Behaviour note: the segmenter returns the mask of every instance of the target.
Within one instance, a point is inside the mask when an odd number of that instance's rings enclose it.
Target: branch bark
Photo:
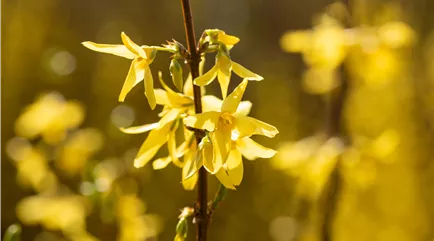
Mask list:
[[[207,241],[207,231],[209,220],[207,209],[207,192],[208,194],[207,185],[207,172],[202,166],[198,172],[197,197],[197,205],[198,209],[195,217],[195,221],[197,226],[197,241]],[[190,2],[189,0],[181,0],[182,10],[183,14],[186,39],[190,56],[188,63],[193,80],[199,76],[199,65],[201,57],[196,47],[196,41],[192,14]],[[195,109],[195,113],[202,113],[201,90],[199,86],[195,85],[193,86]],[[200,142],[204,135],[203,131],[195,130],[196,143],[200,143]]]

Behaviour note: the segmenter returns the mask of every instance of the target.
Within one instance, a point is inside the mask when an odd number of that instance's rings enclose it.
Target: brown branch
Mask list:
[[[202,166],[199,170],[199,174],[197,190],[197,205],[198,209],[195,217],[195,221],[197,226],[197,241],[207,241],[207,230],[209,221],[207,209],[207,172]],[[201,59],[200,54],[196,48],[196,42],[193,21],[192,13],[189,0],[181,0],[185,31],[186,35],[186,39],[188,46],[188,50],[190,54],[188,62],[193,80],[199,76],[199,64]],[[195,113],[202,113],[201,92],[201,88],[195,84],[193,87],[195,108]],[[203,131],[195,130],[196,143],[200,142],[204,135]]]

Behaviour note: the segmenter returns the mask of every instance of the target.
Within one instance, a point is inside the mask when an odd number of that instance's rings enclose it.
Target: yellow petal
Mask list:
[[[218,121],[220,116],[220,112],[212,111],[208,111],[210,112],[205,112],[203,113],[190,116],[184,118],[184,124],[190,127],[201,129],[209,131],[214,131],[216,124]]]
[[[185,171],[185,175],[183,175],[183,180],[186,180],[190,178],[195,174],[196,174],[203,164],[203,161],[202,156],[200,152],[194,152],[189,155],[192,155],[190,160],[186,162],[184,168],[182,169],[186,169]]]
[[[167,142],[167,137],[171,129],[171,125],[166,125],[161,128],[155,129],[151,131],[149,135],[145,141],[142,145],[134,161],[134,166],[137,168],[143,167],[145,165],[152,159],[161,147],[163,145]]]
[[[154,161],[152,164],[154,170],[159,170],[165,168],[172,160],[170,156],[167,157],[161,158],[160,158]]]
[[[203,110],[204,112],[211,111],[219,111],[221,110],[222,100],[212,95],[207,95],[202,97],[202,104]]]
[[[202,153],[203,163],[204,168],[210,173],[213,174],[218,171],[221,166],[217,168],[217,167],[214,166],[214,153],[212,145],[209,141],[205,141],[203,144],[201,152]]]
[[[235,148],[230,151],[230,152],[229,156],[226,162],[227,168],[227,172],[232,183],[236,186],[240,185],[241,182],[243,177],[243,167],[242,156],[239,150]]]
[[[135,59],[136,55],[130,51],[123,45],[104,44],[100,44],[89,41],[85,41],[87,42],[82,42],[82,45],[91,50],[103,53],[113,54],[114,55],[130,59]]]
[[[180,115],[181,114],[181,110],[179,109],[171,109],[160,119],[159,124],[161,126],[170,125],[174,124],[172,122],[176,120]]]
[[[231,35],[229,35],[223,32],[219,32],[218,35],[218,41],[226,45],[233,45],[237,44],[240,40],[239,38]]]
[[[184,84],[184,88],[183,91],[184,95],[188,96],[193,97],[193,82],[192,77],[190,72]],[[199,74],[202,75],[202,73]]]
[[[236,189],[227,173],[226,172],[223,168],[220,168],[220,169],[215,175],[217,178],[226,188],[234,190]]]
[[[234,90],[223,102],[222,104],[221,111],[224,112],[235,113],[237,110],[242,98],[248,83],[248,79],[244,79]]]
[[[230,80],[232,67],[230,57],[223,53],[219,53],[216,60],[216,64],[218,67],[218,79],[220,86],[222,94],[223,99],[227,97],[227,92]]]
[[[120,132],[121,131],[127,134],[135,134],[144,133],[159,127],[160,125],[158,122],[156,123],[148,124],[137,126],[125,128],[120,128]]]
[[[203,71],[206,60],[205,56],[203,56],[202,55],[201,60],[199,64],[199,75],[202,75],[203,73]]]
[[[169,99],[171,106],[176,107],[183,107],[191,105],[193,105],[193,101],[192,97],[181,94],[174,91],[169,87],[167,85],[164,81],[162,77],[162,73],[161,70],[158,74],[160,82],[165,90],[166,90],[168,99]]]
[[[253,104],[249,101],[241,101],[239,105],[235,114],[237,116],[246,116],[250,113],[252,105]]]
[[[229,56],[226,54],[222,52],[221,52],[217,54],[216,59],[216,64],[221,72],[222,72],[226,75],[230,75],[230,73],[232,69],[232,62]]]
[[[232,61],[232,70],[239,76],[244,79],[260,81],[261,80],[263,80],[263,77],[252,72],[241,65],[237,63]]]
[[[279,132],[276,127],[273,126],[264,122],[263,122],[251,117],[244,117],[246,118],[253,124],[257,127],[256,128],[253,134],[254,135],[262,135],[266,136],[270,138],[274,137],[275,135],[279,133]]]
[[[171,131],[168,137],[168,141],[167,143],[169,155],[171,158],[174,164],[178,164],[180,163],[178,159],[176,143],[176,135],[175,137],[176,126],[175,129]]]
[[[255,124],[251,121],[250,121],[249,117],[243,116],[239,116],[235,118],[235,125],[233,129],[232,136],[232,140],[236,140],[242,138],[251,136],[251,135],[255,134],[256,128],[257,128]]]
[[[165,90],[159,89],[154,89],[154,93],[156,98],[156,104],[166,106],[171,106],[168,96],[167,92]]]
[[[194,83],[195,85],[204,86],[209,84],[210,83],[215,79],[217,75],[217,71],[218,69],[217,65],[214,65],[208,72],[203,75],[200,76],[194,79]]]
[[[276,153],[276,151],[272,149],[268,148],[265,147],[252,140],[251,138],[247,137],[245,138],[239,139],[237,142],[237,146],[240,151],[245,158],[249,160],[254,160],[258,158],[269,158],[273,157]]]
[[[123,86],[121,92],[119,96],[119,102],[123,102],[124,101],[126,96],[131,90],[134,86],[144,79],[145,75],[145,63],[136,59],[134,59],[131,64],[130,68]]]
[[[228,158],[231,147],[232,142],[231,139],[231,129],[226,126],[223,128],[221,128],[215,131],[211,134],[211,140],[214,148],[215,162],[216,163],[225,163],[227,158]]]
[[[145,87],[145,95],[152,110],[155,109],[156,105],[156,99],[153,86],[153,79],[151,71],[149,67],[146,64],[145,69],[144,83]]]
[[[144,50],[130,39],[123,31],[121,34],[121,38],[123,43],[126,47],[129,50],[133,53],[139,56],[144,59],[147,59],[147,56]]]
[[[189,168],[189,167],[187,164],[183,167],[182,172],[182,184],[184,188],[184,189],[189,190],[193,190],[196,184],[198,177],[198,173],[196,172],[188,178],[186,178],[188,174]]]
[[[218,71],[218,80],[221,90],[223,100],[224,99],[226,98],[229,84],[231,75],[229,71],[229,74],[227,75],[222,72],[223,71]]]

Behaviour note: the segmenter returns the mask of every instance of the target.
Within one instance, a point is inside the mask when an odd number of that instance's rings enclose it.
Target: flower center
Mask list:
[[[220,122],[224,125],[232,125],[234,120],[233,116],[231,115],[233,114],[227,113],[222,113],[220,117]]]

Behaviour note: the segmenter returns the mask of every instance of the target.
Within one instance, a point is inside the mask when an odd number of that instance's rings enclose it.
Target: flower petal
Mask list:
[[[144,133],[159,127],[160,125],[161,124],[157,122],[157,123],[148,124],[137,126],[130,127],[126,128],[120,128],[120,131],[127,134],[135,134]]]
[[[220,169],[215,175],[217,178],[225,187],[229,189],[236,190],[236,189],[227,173],[226,172],[223,168],[220,168]]]
[[[183,180],[189,179],[190,178],[195,174],[197,173],[199,169],[203,166],[203,161],[201,153],[197,151],[189,153],[190,157],[188,161],[186,162],[184,167],[183,170],[184,173],[184,169],[186,169],[185,171],[185,175],[183,174]]]
[[[256,128],[253,134],[256,135],[262,135],[266,136],[270,138],[274,137],[275,135],[279,133],[279,132],[276,127],[273,126],[264,122],[263,122],[251,117],[246,117],[244,118],[248,118],[249,121],[256,126]]]
[[[181,94],[174,91],[165,83],[162,77],[162,73],[161,70],[158,74],[159,79],[161,84],[166,91],[167,92],[167,96],[169,100],[172,107],[183,107],[195,104],[193,102],[193,101],[192,97]]]
[[[248,101],[241,101],[239,105],[235,114],[237,116],[246,116],[250,113],[252,106],[252,102]]]
[[[217,76],[219,84],[221,89],[222,97],[224,99],[226,98],[229,84],[231,75],[230,71],[228,75],[219,70],[218,72],[218,76]]]
[[[251,138],[248,137],[237,140],[237,146],[240,151],[245,158],[249,160],[254,160],[258,158],[269,158],[273,157],[276,153],[276,151],[272,149],[268,148],[265,147],[252,140]]]
[[[193,190],[196,184],[198,177],[197,169],[192,175],[191,175],[187,178],[190,167],[193,160],[189,160],[184,166],[182,170],[182,184],[185,190]]]
[[[218,69],[217,65],[215,65],[206,73],[205,74],[198,77],[194,79],[194,84],[200,86],[204,86],[209,84],[215,79],[217,75],[217,71]]]
[[[256,126],[252,121],[250,121],[249,117],[243,116],[237,116],[235,120],[235,125],[232,134],[232,140],[235,140],[253,135],[255,132],[257,127]]]
[[[104,44],[100,44],[89,41],[85,41],[87,42],[82,42],[82,45],[91,50],[98,52],[111,54],[122,57],[130,59],[135,59],[136,55],[127,49],[124,45]]]
[[[221,165],[218,168],[214,166],[214,153],[212,143],[208,141],[203,142],[203,144],[201,150],[203,161],[203,165],[204,167],[209,173],[214,174],[220,169]]]
[[[144,59],[147,59],[147,56],[145,52],[140,46],[135,43],[123,32],[121,34],[121,38],[123,43],[130,51],[138,56],[139,56]]]
[[[159,170],[164,168],[167,167],[167,166],[172,160],[170,156],[166,156],[168,157],[160,158],[158,159],[153,162],[152,165],[154,170]]]
[[[193,89],[193,82],[191,74],[189,72],[189,74],[184,84],[184,86],[183,91],[184,95],[192,97],[194,96]]]
[[[218,67],[218,79],[220,86],[222,94],[223,99],[226,98],[231,75],[232,65],[231,66],[231,61],[228,55],[224,53],[219,53],[216,58],[216,64]]]
[[[232,70],[239,76],[244,79],[260,81],[261,80],[263,80],[263,77],[252,72],[241,65],[233,61],[232,62]]]
[[[156,104],[166,106],[171,106],[168,96],[167,92],[165,90],[159,89],[154,89],[154,93],[156,98]]]
[[[204,112],[211,111],[220,111],[222,103],[222,100],[212,95],[206,95],[202,97],[202,104],[203,110]]]
[[[169,133],[168,138],[167,144],[169,155],[174,164],[180,167],[182,167],[181,163],[179,162],[177,149],[176,144],[176,137],[175,133],[177,128],[177,126]]]
[[[231,129],[225,126],[224,128],[221,128],[215,131],[211,134],[211,139],[214,149],[215,163],[220,163],[224,164],[229,155],[229,150],[230,152],[232,142],[231,139]]]
[[[123,102],[124,101],[126,96],[131,90],[134,86],[144,79],[145,75],[145,63],[136,59],[134,59],[131,64],[130,68],[123,86],[121,92],[119,96],[119,102]]]
[[[144,79],[145,91],[145,95],[152,110],[155,109],[156,105],[156,99],[153,86],[153,79],[151,71],[148,65],[145,65],[145,74]]]
[[[237,110],[242,98],[248,83],[248,79],[244,79],[234,90],[223,102],[222,104],[221,111],[224,112],[235,113]]]
[[[220,116],[220,112],[212,111],[208,111],[210,112],[205,112],[203,113],[190,116],[184,118],[184,124],[190,127],[201,129],[209,131],[214,131],[215,128]]]
[[[168,125],[172,126],[174,121],[181,115],[181,110],[179,109],[170,109],[160,120],[158,123],[162,126]]]
[[[161,147],[163,145],[167,142],[167,137],[171,129],[171,125],[166,125],[161,128],[155,129],[151,131],[149,135],[145,141],[142,145],[134,161],[134,166],[137,168],[143,167],[145,165],[152,159]]]
[[[233,45],[237,44],[240,40],[239,38],[231,35],[225,34],[223,31],[218,33],[218,37],[217,37],[220,42],[226,45]]]
[[[230,151],[230,152],[229,156],[226,162],[227,168],[227,172],[232,183],[236,186],[240,185],[241,182],[243,177],[243,167],[242,156],[239,150],[235,148]]]

